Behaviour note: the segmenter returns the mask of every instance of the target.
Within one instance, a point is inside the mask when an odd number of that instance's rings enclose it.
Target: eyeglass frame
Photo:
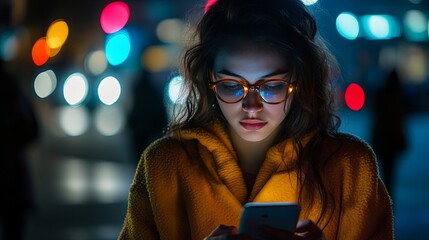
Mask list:
[[[209,88],[213,90],[215,93],[218,99],[219,99],[223,102],[229,104],[233,104],[242,101],[247,95],[252,88],[253,88],[253,90],[257,92],[262,101],[268,104],[278,104],[283,102],[286,101],[290,93],[293,91],[294,85],[297,81],[291,81],[293,82],[288,81],[285,79],[263,79],[259,80],[253,84],[249,84],[249,82],[245,80],[239,80],[233,79],[227,78],[229,79],[223,79],[216,81],[212,82],[209,84]],[[277,81],[275,82],[281,81],[287,83],[287,90],[285,98],[283,100],[276,102],[269,102],[264,99],[260,92],[260,86],[261,86],[267,82],[271,82],[273,81]],[[221,98],[216,90],[216,86],[219,82],[220,83],[225,81],[231,81],[235,82],[239,84],[243,87],[244,92],[242,96],[239,100],[232,102],[225,101],[225,100]]]

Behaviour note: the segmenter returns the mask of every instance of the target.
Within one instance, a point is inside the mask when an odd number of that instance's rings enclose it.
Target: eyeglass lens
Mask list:
[[[287,96],[287,89],[289,84],[282,80],[273,80],[265,82],[261,85],[259,87],[258,91],[261,97],[265,102],[272,103],[277,103],[285,100]],[[224,101],[230,103],[237,102],[244,98],[245,90],[245,86],[237,81],[231,80],[222,80],[216,84],[216,92],[219,98]],[[254,86],[255,91],[258,87]]]

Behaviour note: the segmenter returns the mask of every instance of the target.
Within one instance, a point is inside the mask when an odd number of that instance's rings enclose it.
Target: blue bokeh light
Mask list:
[[[130,54],[131,48],[131,42],[129,34],[127,30],[122,30],[107,36],[105,47],[105,51],[107,60],[111,65],[118,65],[122,63],[127,59]]]
[[[349,12],[344,12],[340,14],[339,14],[336,20],[336,26],[337,30],[340,34],[342,36],[347,39],[352,40],[356,39],[359,35],[360,31],[360,28],[358,20],[355,15]]]

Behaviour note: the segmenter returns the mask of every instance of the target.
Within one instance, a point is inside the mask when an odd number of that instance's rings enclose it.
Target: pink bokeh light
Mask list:
[[[208,0],[206,4],[204,9],[204,13],[206,13],[212,5],[216,3],[218,1],[216,0]]]
[[[130,11],[128,5],[123,2],[118,1],[110,3],[103,9],[103,10],[101,14],[100,21],[101,26],[104,32],[108,34],[114,33],[122,29],[127,23],[129,19],[130,15]]]

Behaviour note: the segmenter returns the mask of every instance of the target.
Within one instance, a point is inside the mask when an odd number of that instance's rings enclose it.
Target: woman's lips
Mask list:
[[[258,130],[264,127],[267,123],[267,122],[262,120],[256,119],[244,119],[240,121],[240,123],[245,129],[250,130],[254,130],[252,131]]]

